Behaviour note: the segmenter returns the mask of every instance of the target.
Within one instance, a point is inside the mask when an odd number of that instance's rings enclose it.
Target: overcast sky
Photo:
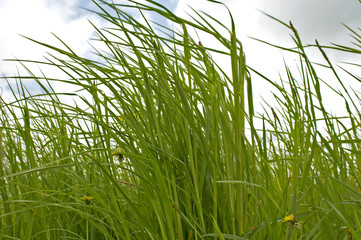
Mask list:
[[[347,31],[342,25],[343,23],[353,28],[361,26],[361,3],[357,0],[225,0],[224,2],[230,9],[236,22],[238,37],[242,40],[247,56],[248,64],[260,66],[266,70],[282,68],[278,64],[282,62],[282,57],[277,61],[273,61],[275,50],[249,39],[247,36],[259,38],[278,44],[291,46],[290,32],[281,25],[262,14],[259,10],[263,11],[285,22],[292,21],[305,43],[313,43],[316,37],[321,44],[337,43],[346,44],[351,41]],[[14,58],[27,59],[39,59],[46,54],[45,49],[19,36],[21,34],[42,41],[53,44],[59,44],[51,34],[55,34],[67,43],[81,55],[86,56],[91,49],[87,43],[88,39],[93,35],[93,29],[88,20],[101,27],[103,22],[93,14],[82,8],[95,8],[91,0],[0,0],[0,74],[6,76],[13,75],[16,70],[13,63],[5,63],[2,59]],[[218,5],[202,0],[158,0],[179,15],[186,16],[185,11],[190,12],[189,6],[206,12],[226,23],[230,21],[226,10]],[[336,60],[343,60],[344,55],[335,55]],[[147,15],[155,21],[161,20],[154,15]],[[3,79],[0,85],[4,89],[5,83]]]

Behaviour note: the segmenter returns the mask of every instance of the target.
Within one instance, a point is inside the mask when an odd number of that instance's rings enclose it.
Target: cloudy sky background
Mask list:
[[[352,39],[348,36],[348,32],[342,23],[352,28],[361,27],[361,3],[357,0],[225,0],[224,2],[230,9],[235,19],[239,39],[243,42],[248,64],[272,76],[277,76],[278,72],[282,70],[282,57],[286,57],[285,53],[252,40],[248,36],[263,39],[269,42],[291,47],[292,43],[289,30],[262,14],[259,10],[263,11],[283,21],[287,22],[291,20],[303,39],[304,43],[314,43],[315,38],[322,44],[335,43],[349,45]],[[91,48],[87,42],[93,35],[93,28],[89,22],[93,22],[97,27],[106,24],[94,14],[82,8],[96,9],[91,0],[0,0],[0,74],[4,76],[10,76],[17,72],[15,64],[2,61],[2,59],[16,58],[23,59],[42,59],[46,54],[46,49],[31,42],[18,35],[21,34],[37,40],[52,44],[59,45],[58,41],[50,33],[56,34],[80,55],[85,56],[90,56]],[[158,2],[166,6],[177,14],[186,17],[186,12],[191,12],[189,6],[197,10],[203,10],[225,23],[230,23],[226,9],[205,0],[159,0]],[[331,51],[330,56],[337,61],[358,61],[353,57],[346,54],[335,53]],[[2,90],[2,96],[6,98],[9,93],[4,80],[0,80],[0,86]],[[155,21],[162,21],[158,16],[151,14],[146,16]],[[316,54],[314,59],[322,59]],[[201,39],[204,43],[208,39]]]

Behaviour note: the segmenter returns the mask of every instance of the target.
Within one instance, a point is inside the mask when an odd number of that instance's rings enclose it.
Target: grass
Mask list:
[[[86,59],[78,55],[63,42],[61,48],[32,40],[52,51],[45,62],[34,61],[61,71],[68,76],[60,79],[35,74],[25,66],[33,61],[19,61],[30,74],[7,78],[14,100],[10,102],[1,99],[0,234],[3,239],[259,239],[361,239],[360,175],[361,155],[359,97],[356,86],[352,88],[341,78],[340,71],[358,84],[361,78],[345,68],[336,67],[326,55],[326,49],[359,54],[361,37],[358,31],[350,29],[355,43],[352,47],[337,45],[325,46],[304,44],[292,24],[282,23],[292,35],[295,48],[276,46],[299,57],[298,70],[295,74],[285,62],[285,77],[278,81],[267,78],[256,68],[247,65],[241,42],[237,38],[232,16],[230,30],[209,15],[195,12],[191,21],[178,17],[158,3],[150,0],[143,4],[111,4],[98,0],[98,16],[107,21],[109,27],[101,29],[94,26],[102,50],[94,48],[97,60]],[[146,19],[138,20],[126,13],[131,7],[142,12],[153,11],[176,25],[179,31],[158,26],[163,32],[156,31]],[[254,107],[252,85],[255,78],[273,86],[274,99],[266,99],[264,113]],[[346,115],[334,115],[327,111],[327,96],[323,95],[325,88],[331,90],[345,103]],[[209,35],[223,47],[213,48],[191,37],[193,30]],[[230,59],[231,73],[225,73],[213,58],[218,53]],[[309,48],[317,48],[324,58],[323,63],[317,64],[311,61],[305,51]],[[65,83],[79,91],[67,93],[54,92],[52,84],[57,82]],[[326,69],[337,81],[339,86],[332,86],[318,75],[319,68]],[[30,94],[22,82],[33,80],[43,91],[39,94]],[[66,98],[74,98],[74,104],[67,103]]]

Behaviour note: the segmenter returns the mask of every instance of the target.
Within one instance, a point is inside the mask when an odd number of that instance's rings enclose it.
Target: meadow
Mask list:
[[[296,72],[285,61],[283,78],[277,80],[266,77],[257,66],[248,66],[241,42],[237,38],[236,27],[230,14],[226,24],[205,13],[191,12],[192,20],[179,17],[155,1],[149,0],[145,3],[113,4],[97,0],[98,15],[109,24],[103,28],[94,27],[97,36],[94,40],[102,49],[94,48],[95,58],[90,59],[80,56],[59,38],[61,46],[55,46],[29,39],[49,50],[48,60],[15,60],[29,73],[5,78],[13,94],[13,102],[1,98],[0,107],[0,233],[1,239],[95,239],[162,239],[166,240],[197,239],[361,239],[361,160],[359,75],[333,62],[326,53],[330,50],[344,52],[357,56],[361,51],[360,29],[349,29],[352,43],[348,46],[336,45],[304,44],[292,24],[279,21],[290,34],[295,46],[291,48],[264,43],[295,55],[299,59]],[[255,78],[272,86],[273,97],[263,103],[264,109],[255,109],[253,86]],[[175,25],[176,29],[169,29],[149,23],[144,15],[140,22],[127,11],[155,12]],[[328,110],[326,90],[333,92],[344,104],[344,113],[338,115]],[[34,73],[28,65],[34,63],[61,71],[65,78],[60,78]],[[214,48],[195,36],[193,31],[209,36],[223,47]],[[307,49],[317,49],[324,59],[322,63],[317,63],[308,58]],[[27,91],[25,81],[34,81],[42,91],[35,94]],[[216,55],[229,58],[230,74],[217,62]],[[337,81],[337,86],[331,85],[318,74],[320,68]],[[59,83],[69,86],[62,92],[56,92],[51,85]],[[360,64],[355,62],[348,65],[359,69]]]

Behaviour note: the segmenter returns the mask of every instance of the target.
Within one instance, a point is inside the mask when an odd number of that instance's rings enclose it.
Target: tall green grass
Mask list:
[[[6,239],[220,239],[361,239],[360,176],[361,154],[359,96],[356,87],[350,89],[339,76],[341,70],[358,84],[360,77],[344,68],[336,68],[326,54],[328,49],[360,54],[360,33],[350,29],[356,42],[354,47],[335,45],[325,47],[318,44],[305,46],[292,24],[281,23],[292,33],[295,48],[281,48],[299,57],[298,73],[293,73],[285,63],[286,77],[279,81],[267,78],[256,67],[247,66],[241,42],[237,38],[235,26],[230,15],[231,28],[209,15],[194,12],[191,20],[180,18],[158,3],[149,0],[144,4],[129,0],[129,4],[112,4],[98,0],[99,16],[108,23],[108,27],[100,29],[94,26],[102,50],[95,48],[96,60],[81,57],[62,41],[62,48],[31,40],[53,51],[45,61],[20,61],[29,74],[7,79],[14,98],[12,102],[1,100],[0,237]],[[260,109],[254,109],[252,81],[255,77],[273,85],[274,99],[267,99],[264,113],[257,115]],[[135,7],[142,14],[148,11],[155,12],[174,24],[178,31],[161,26],[162,34],[144,17],[139,21],[126,12]],[[323,95],[323,88],[330,88],[345,104],[347,115],[336,116],[327,111],[327,96]],[[62,71],[68,77],[59,79],[34,74],[26,67],[28,62],[42,64]],[[192,31],[208,35],[223,46],[217,49],[193,38]],[[325,59],[321,65],[313,63],[306,53],[308,47],[317,48]],[[339,82],[336,88],[318,76],[318,68],[325,68]],[[228,57],[231,65],[231,73],[226,73],[214,58],[217,53]],[[52,86],[57,82],[66,83],[80,91],[65,93],[55,92]],[[39,94],[28,93],[24,81],[35,81],[42,90]],[[74,104],[67,103],[66,98],[74,98]]]

